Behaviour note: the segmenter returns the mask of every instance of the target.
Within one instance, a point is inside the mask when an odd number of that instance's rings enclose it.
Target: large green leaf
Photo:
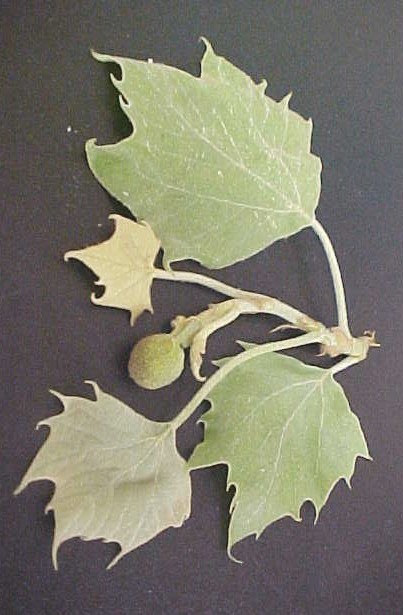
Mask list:
[[[65,397],[57,394],[64,406],[64,412],[40,423],[50,427],[50,435],[36,456],[16,492],[18,493],[34,480],[52,480],[55,484],[55,492],[46,509],[55,511],[55,531],[53,547],[53,562],[57,569],[57,551],[61,543],[73,537],[118,542],[122,549],[109,565],[113,565],[124,555],[152,538],[170,526],[179,527],[190,514],[191,487],[189,473],[185,463],[176,450],[174,430],[167,424],[150,421],[94,385],[96,396],[95,401],[77,397]]]
[[[160,64],[95,54],[100,61],[118,63],[122,73],[122,80],[112,79],[120,93],[121,105],[134,127],[132,135],[114,145],[97,146],[94,140],[88,142],[86,148],[89,165],[100,183],[138,217],[149,222],[164,246],[166,263],[188,258],[196,259],[209,268],[219,268],[249,257],[279,239],[290,235],[311,224],[320,194],[320,159],[310,153],[312,124],[288,108],[289,96],[277,103],[265,95],[266,81],[257,85],[245,74],[226,60],[216,55],[208,42],[202,62],[201,78],[197,78],[177,69]]]
[[[192,468],[211,466],[220,463],[228,464],[228,486],[235,485],[236,491],[233,501],[228,544],[229,550],[238,541],[251,534],[259,536],[268,525],[285,516],[300,520],[300,507],[309,499],[314,505],[317,517],[336,483],[343,478],[349,483],[353,473],[357,456],[369,458],[367,446],[357,417],[352,413],[342,388],[334,380],[330,371],[306,365],[295,359],[273,353],[268,353],[245,362],[238,366],[218,384],[208,396],[213,408],[204,415],[205,431],[204,442],[197,447],[189,463]]]

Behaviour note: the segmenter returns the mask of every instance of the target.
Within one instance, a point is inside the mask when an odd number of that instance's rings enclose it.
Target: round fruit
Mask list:
[[[184,351],[175,337],[163,333],[148,336],[142,339],[134,346],[129,359],[128,369],[130,377],[140,386],[147,389],[157,389],[165,386],[171,383],[179,377],[183,370],[184,364]]]

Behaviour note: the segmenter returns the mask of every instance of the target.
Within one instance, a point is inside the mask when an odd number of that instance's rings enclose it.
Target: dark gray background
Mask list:
[[[1,80],[1,216],[0,303],[2,331],[0,473],[1,613],[10,614],[233,614],[400,613],[403,594],[403,537],[402,528],[403,480],[402,353],[403,101],[403,6],[401,2],[269,2],[25,1],[0,2]],[[115,93],[108,80],[108,68],[91,59],[89,49],[165,62],[197,74],[202,50],[198,36],[207,35],[217,50],[258,80],[267,76],[270,95],[277,99],[293,89],[292,109],[314,120],[313,150],[323,159],[323,189],[318,215],[333,238],[344,274],[353,331],[357,334],[374,327],[383,347],[340,378],[365,431],[374,462],[358,461],[351,492],[343,482],[336,487],[315,528],[311,504],[304,505],[302,524],[285,519],[268,529],[258,541],[248,537],[234,551],[245,563],[240,567],[227,559],[225,547],[230,495],[225,493],[225,468],[194,473],[193,515],[181,530],[169,530],[121,561],[110,573],[104,569],[117,547],[73,540],[60,547],[60,572],[53,572],[50,556],[53,519],[42,511],[53,489],[50,483],[36,483],[15,499],[11,494],[45,436],[45,430],[35,431],[36,422],[61,409],[47,388],[70,394],[90,394],[84,379],[94,379],[105,389],[153,418],[164,420],[174,416],[198,387],[188,373],[169,389],[155,393],[143,392],[130,383],[124,370],[131,344],[146,333],[164,329],[174,315],[195,313],[219,297],[213,293],[159,282],[153,287],[154,316],[144,315],[132,330],[125,312],[92,307],[89,300],[93,276],[78,264],[63,264],[63,252],[107,238],[112,228],[106,217],[117,207],[89,173],[83,154],[84,140],[96,136],[99,142],[113,141],[128,133],[129,127],[117,107]],[[312,232],[306,230],[247,261],[217,274],[229,283],[277,295],[332,325],[335,321],[334,301],[325,258]],[[208,358],[236,351],[235,338],[264,341],[276,319],[246,317],[210,340]],[[180,433],[180,448],[187,455],[202,434],[192,421]]]

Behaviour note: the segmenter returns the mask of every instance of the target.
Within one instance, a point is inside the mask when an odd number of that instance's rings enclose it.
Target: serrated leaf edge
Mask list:
[[[340,476],[336,478],[330,486],[327,492],[322,505],[318,508],[311,498],[307,498],[302,502],[297,516],[291,513],[283,515],[266,526],[259,532],[251,532],[245,535],[240,539],[232,543],[230,539],[231,519],[229,524],[227,548],[227,554],[230,559],[236,563],[244,563],[233,556],[232,551],[233,547],[248,537],[254,535],[256,540],[274,523],[286,517],[290,517],[297,522],[301,522],[302,518],[300,512],[306,502],[310,502],[314,506],[315,513],[314,526],[318,522],[320,513],[327,503],[333,490],[338,483],[343,480],[351,491],[351,480],[355,472],[356,464],[358,458],[362,458],[369,461],[374,461],[369,452],[367,442],[358,416],[351,410],[349,402],[343,388],[334,378],[330,369],[324,370],[322,370],[328,372],[323,379],[329,378],[338,385],[348,405],[349,411],[355,418],[365,446],[365,452],[355,454],[353,458],[350,471],[347,476]],[[230,478],[232,467],[231,463],[224,459],[221,459],[213,464],[205,464],[194,466],[189,465],[190,471],[212,467],[223,464],[227,466],[228,470],[227,474],[226,491],[228,492],[232,486],[236,490],[229,506],[229,513],[231,518],[237,506],[237,495],[239,488],[238,483]],[[197,424],[203,425],[204,433],[202,442],[204,442],[208,428],[208,424],[203,416],[198,419]],[[203,415],[215,411],[214,402],[206,395],[206,399],[210,405]]]

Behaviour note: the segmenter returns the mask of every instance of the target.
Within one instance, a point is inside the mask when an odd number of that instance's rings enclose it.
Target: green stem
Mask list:
[[[236,288],[204,275],[188,271],[155,269],[153,275],[154,279],[170,280],[168,281],[191,283],[206,287],[226,296],[243,300],[257,306],[259,312],[275,315],[305,331],[317,330],[323,326],[322,323],[316,321],[295,308],[273,297]]]
[[[330,370],[333,376],[334,375],[345,370],[362,361],[365,357],[357,357],[349,356],[334,365]]]
[[[154,270],[154,278],[171,281],[178,282],[192,283],[207,287],[229,297],[236,298],[243,298],[246,291],[233,287],[213,278],[200,274],[194,272],[177,270],[172,270],[158,269],[158,268]]]
[[[338,324],[340,328],[348,337],[352,337],[349,327],[345,292],[340,269],[335,250],[327,233],[319,221],[315,219],[312,226],[322,245],[328,261],[333,282],[337,308],[338,320]]]
[[[186,422],[209,393],[223,378],[235,368],[248,360],[269,352],[275,352],[298,347],[310,344],[322,342],[326,336],[326,330],[321,330],[304,334],[296,338],[273,342],[255,346],[240,353],[219,368],[196,393],[189,402],[169,425],[175,430]]]

